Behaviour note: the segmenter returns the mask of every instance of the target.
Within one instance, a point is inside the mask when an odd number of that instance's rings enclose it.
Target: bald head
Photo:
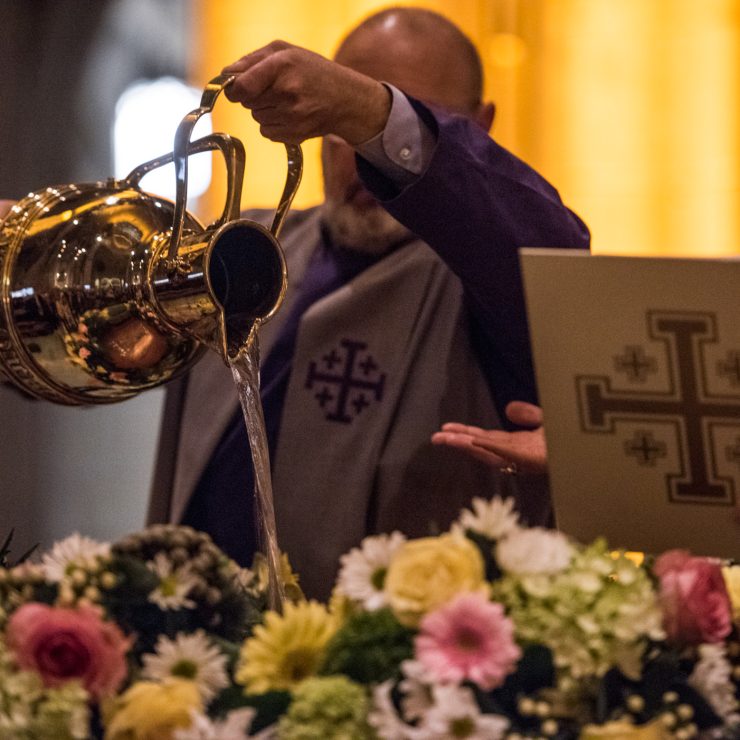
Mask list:
[[[472,42],[451,22],[440,14],[425,9],[408,7],[392,7],[373,14],[348,34],[340,45],[335,57],[338,62],[376,79],[391,83],[413,96],[464,114],[474,115],[480,106],[482,98],[482,69],[480,59]]]

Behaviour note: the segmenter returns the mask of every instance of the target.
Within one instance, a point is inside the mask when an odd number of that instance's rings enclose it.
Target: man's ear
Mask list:
[[[485,103],[481,103],[473,117],[473,120],[482,128],[487,132],[490,132],[495,115],[496,109],[495,104],[491,102],[487,102]]]

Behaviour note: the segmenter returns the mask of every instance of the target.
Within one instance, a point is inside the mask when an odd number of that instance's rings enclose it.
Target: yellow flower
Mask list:
[[[286,598],[293,602],[301,601],[305,599],[299,583],[299,576],[293,570],[288,557],[287,553],[281,553],[280,558],[280,569],[279,578],[284,587]],[[269,568],[267,560],[263,553],[259,552],[255,555],[253,562],[252,569],[255,575],[256,589],[261,593],[267,592],[269,581]]]
[[[294,604],[287,601],[284,605],[284,613],[266,612],[264,624],[256,627],[253,634],[242,646],[236,680],[253,693],[261,693],[271,690],[289,690],[306,677],[315,675],[323,660],[326,646],[336,630],[336,622],[323,605],[311,600]]]
[[[174,678],[162,682],[140,681],[134,684],[118,699],[113,704],[111,713],[106,722],[105,740],[171,740],[176,729],[190,727],[192,721],[191,711],[203,712],[203,706],[196,683],[188,680]]]
[[[447,602],[458,593],[476,591],[485,589],[483,560],[476,546],[464,536],[447,534],[442,536],[417,539],[406,542],[395,554],[389,566],[385,582],[385,588],[391,608],[401,623],[414,628],[426,613]]]
[[[726,566],[722,570],[726,586],[732,606],[733,614],[733,620],[740,625],[740,565]]]
[[[637,726],[625,721],[611,721],[602,725],[589,724],[585,726],[581,732],[579,740],[668,740],[668,736],[658,719],[648,724]]]
[[[338,628],[345,624],[348,619],[359,612],[360,608],[358,604],[344,594],[335,586],[332,592],[327,606],[330,613],[333,617]]]

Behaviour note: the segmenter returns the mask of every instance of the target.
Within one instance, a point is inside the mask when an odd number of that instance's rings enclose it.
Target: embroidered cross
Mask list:
[[[666,457],[666,452],[667,448],[665,443],[654,439],[652,432],[645,430],[637,430],[634,435],[633,438],[625,441],[624,446],[625,453],[629,456],[633,456],[637,458],[637,462],[641,465],[654,466],[658,458]]]
[[[728,351],[725,361],[720,361],[717,366],[717,371],[720,376],[728,378],[731,386],[736,387],[740,386],[740,352],[736,351]]]
[[[630,345],[625,347],[623,355],[618,355],[614,356],[614,366],[617,371],[626,373],[628,380],[643,383],[647,378],[648,374],[656,372],[657,368],[657,363],[655,358],[646,356],[643,348],[638,345]]]
[[[314,395],[322,409],[327,409],[325,419],[344,423],[351,423],[354,417],[349,413],[353,411],[355,417],[372,403],[368,398],[378,401],[382,400],[386,374],[377,372],[380,368],[370,354],[365,352],[367,343],[342,338],[340,346],[344,351],[334,348],[329,354],[322,357],[324,368],[320,369],[315,361],[310,362],[305,387],[310,390],[316,386],[320,388]],[[335,374],[334,365],[339,365]],[[361,371],[361,375],[356,374],[356,370]],[[328,404],[335,400],[335,405]],[[330,392],[333,386],[335,393]]]
[[[580,376],[576,378],[583,429],[587,432],[615,433],[615,422],[631,421],[668,423],[675,427],[680,461],[680,473],[666,475],[669,501],[733,505],[735,498],[733,478],[719,475],[716,469],[712,428],[720,424],[740,428],[740,396],[714,395],[707,390],[704,345],[717,342],[716,315],[706,313],[680,313],[649,311],[647,315],[649,337],[664,343],[669,379],[668,392],[619,391],[611,389],[611,378],[602,376]],[[646,445],[643,453],[637,452],[639,446],[630,452],[625,444],[625,454],[650,454]]]
[[[728,445],[725,450],[727,459],[729,462],[734,463],[740,465],[740,435],[734,439],[734,445]]]

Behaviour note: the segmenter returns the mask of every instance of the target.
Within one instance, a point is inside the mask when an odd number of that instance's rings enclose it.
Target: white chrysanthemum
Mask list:
[[[459,525],[465,530],[469,530],[482,535],[492,540],[497,540],[510,534],[519,529],[519,519],[518,514],[514,509],[515,502],[513,498],[502,498],[497,496],[490,500],[477,497],[472,500],[472,511],[468,509],[463,510],[458,520]]]
[[[404,718],[409,721],[415,721],[421,719],[433,703],[433,697],[427,670],[418,660],[406,660],[401,663],[401,671],[404,677],[399,684],[399,688],[402,695],[401,702],[401,707]]]
[[[452,740],[463,737],[469,740],[495,740],[503,738],[510,722],[503,716],[491,714],[482,714],[470,689],[452,684],[439,684],[432,687],[433,699],[433,706],[426,712],[421,721],[410,736],[416,740]]]
[[[79,568],[87,572],[94,572],[99,569],[101,561],[107,560],[110,555],[110,545],[82,536],[77,532],[54,544],[50,552],[45,553],[42,559],[42,566],[45,578],[48,582],[57,583],[69,575],[71,570]]]
[[[535,528],[517,530],[496,544],[496,560],[500,568],[505,572],[522,575],[533,574],[553,574],[564,570],[570,562],[575,551],[566,536],[556,531],[537,527]]]
[[[383,607],[388,603],[384,589],[386,572],[395,553],[406,540],[405,536],[396,530],[393,534],[366,537],[358,548],[354,548],[340,558],[341,566],[337,583],[338,591],[349,598],[360,603],[367,611],[373,611]]]
[[[178,633],[173,641],[165,635],[160,636],[155,646],[156,654],[144,654],[142,677],[160,682],[171,677],[185,678],[194,681],[203,699],[207,703],[221,690],[229,685],[226,667],[227,659],[216,646],[212,644],[201,629],[191,634]]]
[[[403,696],[401,703],[403,718],[399,716],[391,698],[392,682],[388,681],[375,688],[373,695],[373,705],[368,717],[369,723],[383,740],[452,740],[463,737],[473,740],[496,740],[503,737],[510,722],[500,715],[482,714],[470,689],[453,684],[434,684],[429,682],[422,665],[417,661],[403,661],[401,668],[405,677],[398,686]],[[404,719],[416,724],[407,724]]]
[[[159,552],[147,565],[160,579],[158,586],[149,594],[148,599],[157,605],[163,610],[177,610],[183,608],[192,608],[196,606],[195,602],[187,597],[193,587],[197,582],[197,578],[191,571],[188,564],[176,569],[172,562],[163,552]]]
[[[256,587],[257,575],[253,570],[243,567],[237,567],[234,571],[234,577],[237,584],[244,590],[250,591]]]
[[[740,707],[735,697],[734,685],[731,679],[732,667],[726,657],[725,644],[704,644],[699,646],[699,658],[688,681],[691,686],[699,692],[712,707],[716,713],[724,719],[727,724],[740,722]]]
[[[230,711],[222,721],[212,720],[202,713],[192,712],[192,723],[190,727],[175,730],[173,740],[243,740],[247,737],[247,733],[256,714],[256,710],[250,706]],[[267,740],[274,737],[274,726],[254,735],[249,735],[250,740]]]
[[[373,690],[371,705],[367,719],[368,723],[375,731],[380,740],[407,740],[411,737],[408,733],[412,728],[401,720],[394,705],[391,695],[393,681],[387,681],[376,686]]]

